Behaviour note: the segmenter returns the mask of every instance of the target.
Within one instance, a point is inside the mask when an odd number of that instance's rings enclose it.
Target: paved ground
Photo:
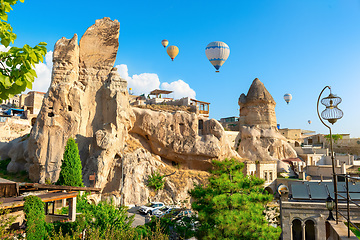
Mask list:
[[[134,222],[133,222],[132,226],[135,227],[139,225],[143,225],[147,222],[149,221],[149,217],[145,215],[140,214],[138,211],[139,207],[133,207],[128,210],[129,215],[131,215],[135,214]]]

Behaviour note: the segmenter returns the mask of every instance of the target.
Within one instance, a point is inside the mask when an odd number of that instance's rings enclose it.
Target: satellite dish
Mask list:
[[[311,181],[312,179],[313,178],[309,175],[305,177],[307,178],[306,179],[307,181]]]
[[[286,185],[282,184],[281,183],[278,187],[277,192],[278,190],[279,195],[281,195],[285,193],[288,193],[289,191],[288,187]]]

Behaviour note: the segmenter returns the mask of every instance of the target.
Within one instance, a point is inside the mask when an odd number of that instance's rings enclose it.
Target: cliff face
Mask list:
[[[196,114],[183,111],[165,112],[130,107],[127,89],[127,82],[121,78],[113,66],[118,48],[119,22],[106,18],[99,20],[85,32],[78,45],[76,35],[71,39],[62,38],[56,43],[54,51],[52,80],[51,85],[43,101],[43,105],[28,139],[12,143],[2,154],[9,156],[13,159],[8,167],[13,171],[28,170],[30,179],[35,182],[44,183],[46,179],[55,182],[59,176],[64,149],[68,138],[73,136],[78,144],[83,170],[83,179],[86,186],[95,186],[103,189],[103,196],[110,195],[126,204],[143,204],[151,200],[161,200],[173,204],[189,197],[188,190],[197,184],[206,182],[209,173],[200,170],[209,169],[211,160],[239,156],[230,146],[224,135],[224,130],[218,121],[199,118]],[[156,194],[147,187],[148,176],[156,171],[166,175],[165,189]],[[95,174],[95,182],[89,182],[89,175]],[[14,155],[14,148],[18,154]]]
[[[238,143],[238,152],[240,156],[252,160],[278,160],[297,157],[295,150],[288,144],[286,140],[279,132],[276,126],[277,125],[275,111],[275,107],[276,103],[261,81],[256,78],[253,82],[247,94],[241,94],[239,98],[240,114],[239,123],[240,125],[239,134],[237,138]]]

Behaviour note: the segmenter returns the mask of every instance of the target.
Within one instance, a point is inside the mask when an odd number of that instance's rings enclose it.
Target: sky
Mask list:
[[[96,19],[107,17],[120,21],[119,49],[115,64],[121,76],[126,79],[134,94],[147,93],[156,88],[175,91],[167,97],[179,98],[188,96],[203,101],[210,102],[210,118],[217,119],[239,115],[238,99],[242,92],[246,94],[253,80],[259,78],[273,97],[277,104],[275,109],[278,122],[282,128],[305,129],[328,134],[328,130],[317,117],[316,104],[321,90],[328,85],[343,100],[339,107],[344,113],[344,117],[332,126],[333,133],[350,133],[352,137],[360,137],[360,116],[358,95],[360,88],[360,0],[248,0],[226,1],[128,1],[110,0],[102,2],[90,0],[84,1],[55,1],[25,0],[25,2],[16,4],[8,19],[18,37],[13,46],[19,47],[28,44],[32,46],[40,42],[48,42],[46,62],[37,66],[38,79],[34,83],[33,90],[46,91],[50,83],[53,46],[60,37],[71,38],[76,33],[81,37],[89,26],[94,24]],[[212,41],[224,41],[230,48],[230,56],[217,74],[206,57],[204,48]],[[169,45],[176,45],[179,49],[179,55],[172,62],[161,44],[162,39],[169,39]],[[292,101],[287,105],[283,98],[285,92],[293,95]],[[326,97],[330,92],[326,90],[322,96]],[[320,104],[320,111],[326,108]]]

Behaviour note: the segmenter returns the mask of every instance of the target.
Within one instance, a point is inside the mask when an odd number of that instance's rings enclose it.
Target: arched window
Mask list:
[[[294,219],[292,222],[292,240],[302,240],[302,230],[301,221],[298,219]]]
[[[315,225],[314,221],[310,220],[307,220],[305,223],[305,240],[313,240],[317,239],[315,237]]]

